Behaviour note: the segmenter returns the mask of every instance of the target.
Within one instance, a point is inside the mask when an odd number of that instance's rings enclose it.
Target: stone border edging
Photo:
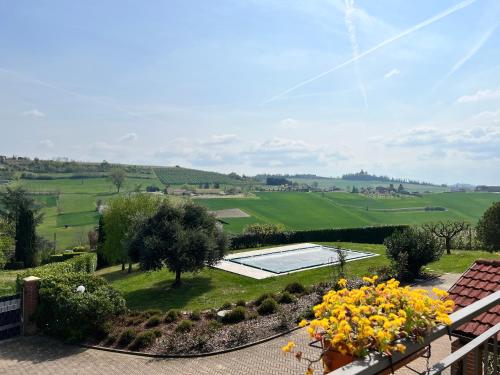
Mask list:
[[[193,358],[198,358],[219,355],[243,349],[258,345],[286,335],[302,328],[303,327],[296,327],[263,339],[257,341],[231,348],[212,352],[196,354],[187,354],[183,355],[181,354],[176,355],[162,354],[158,354],[134,351],[104,347],[105,346],[82,344],[78,344],[78,346],[86,348],[116,353],[121,354],[125,354],[139,356],[143,357],[172,359]]]

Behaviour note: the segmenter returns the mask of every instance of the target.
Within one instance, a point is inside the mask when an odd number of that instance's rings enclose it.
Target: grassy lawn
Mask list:
[[[97,272],[112,283],[125,297],[129,308],[140,310],[152,308],[159,308],[166,311],[171,308],[190,309],[203,309],[220,306],[225,302],[235,302],[239,299],[250,300],[265,292],[274,292],[279,291],[290,282],[298,281],[306,285],[311,285],[330,280],[332,273],[332,267],[320,268],[262,280],[257,280],[215,269],[208,268],[196,274],[187,273],[183,275],[183,287],[176,289],[170,288],[175,275],[164,270],[152,272],[134,271],[131,275],[121,271],[120,266],[114,266]],[[466,270],[475,259],[482,258],[498,258],[500,255],[476,251],[456,251],[450,256],[444,255],[441,260],[429,265],[429,269],[438,272],[455,272],[460,273]],[[357,250],[364,250],[379,254],[380,256],[348,263],[347,271],[350,276],[360,276],[368,274],[369,267],[378,267],[389,263],[385,255],[385,247],[381,245],[342,243],[334,243],[340,246]]]

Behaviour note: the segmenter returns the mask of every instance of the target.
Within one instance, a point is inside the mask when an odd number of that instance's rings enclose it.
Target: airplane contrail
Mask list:
[[[394,36],[382,42],[352,58],[338,65],[311,78],[301,82],[282,92],[265,101],[263,104],[269,103],[295,90],[319,79],[352,63],[396,41],[436,22],[460,10],[469,6],[478,0],[465,0],[426,20],[417,24]]]
[[[497,23],[485,33],[471,49],[456,63],[453,66],[448,73],[435,84],[432,89],[433,91],[458,70],[478,52],[482,47],[490,38],[500,23]]]

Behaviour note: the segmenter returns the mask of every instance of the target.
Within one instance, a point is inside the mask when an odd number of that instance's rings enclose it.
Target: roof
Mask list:
[[[455,304],[455,311],[467,306],[499,290],[500,290],[500,259],[480,259],[475,262],[458,280],[449,290],[450,298],[454,300]],[[477,316],[469,322],[464,324],[457,329],[452,332],[460,336],[473,338],[478,336],[496,324],[500,323],[500,305],[498,305],[488,311]]]

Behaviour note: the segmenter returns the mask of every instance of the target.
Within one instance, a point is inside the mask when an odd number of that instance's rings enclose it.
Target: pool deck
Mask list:
[[[287,251],[318,247],[322,245],[311,243],[301,243],[297,244],[287,245],[282,246],[243,252],[235,253],[228,255],[221,261],[212,267],[258,280],[263,279],[280,276],[302,271],[334,265],[335,263],[324,264],[301,269],[294,270],[289,272],[277,273],[271,272],[254,267],[251,267],[243,264],[232,262],[231,259],[277,253]],[[378,254],[373,254],[360,259],[365,259],[371,257],[378,256]],[[361,260],[359,259],[346,260],[350,261]],[[371,253],[365,252],[363,252],[369,254]]]

